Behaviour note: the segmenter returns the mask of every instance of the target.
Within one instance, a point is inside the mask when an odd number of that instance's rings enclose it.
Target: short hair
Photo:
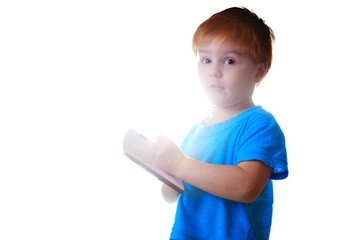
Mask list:
[[[192,51],[196,54],[201,45],[212,42],[219,44],[224,44],[246,53],[252,57],[254,61],[267,64],[267,70],[269,70],[272,62],[272,49],[275,38],[273,31],[270,27],[266,25],[264,21],[260,18],[252,11],[244,7],[232,7],[216,13],[199,25],[194,34],[192,42]]]

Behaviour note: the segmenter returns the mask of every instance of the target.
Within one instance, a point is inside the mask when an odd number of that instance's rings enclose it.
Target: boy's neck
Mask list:
[[[221,107],[213,106],[212,105],[210,117],[205,120],[204,120],[203,124],[207,126],[213,125],[218,123],[223,122],[229,119],[254,106],[255,106],[254,102],[252,101],[247,104],[246,104],[239,106],[239,105],[228,107]]]

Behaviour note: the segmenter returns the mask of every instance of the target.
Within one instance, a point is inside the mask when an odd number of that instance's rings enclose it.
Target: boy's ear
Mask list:
[[[258,66],[257,72],[255,76],[256,77],[255,82],[258,83],[265,77],[268,71],[268,64],[266,63],[260,63]]]

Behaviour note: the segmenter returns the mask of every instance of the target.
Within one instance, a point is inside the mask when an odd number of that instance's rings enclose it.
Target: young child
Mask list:
[[[175,219],[170,238],[180,240],[196,239],[237,240],[269,239],[272,216],[273,194],[272,179],[283,179],[288,176],[287,157],[284,135],[279,125],[273,115],[254,103],[252,97],[255,88],[267,74],[272,62],[272,45],[275,38],[272,30],[254,12],[242,7],[233,7],[215,14],[200,25],[193,36],[193,50],[197,58],[198,70],[200,82],[211,104],[211,112],[203,121],[196,123],[186,136],[180,148],[166,136],[159,136],[153,145],[156,164],[169,173],[182,179],[185,185],[185,191],[178,199]]]

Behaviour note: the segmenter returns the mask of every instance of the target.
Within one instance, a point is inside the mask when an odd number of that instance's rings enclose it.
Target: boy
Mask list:
[[[252,97],[255,88],[267,74],[272,62],[272,45],[275,38],[272,30],[253,12],[245,8],[232,7],[215,14],[198,26],[193,38],[193,50],[197,58],[199,80],[211,105],[211,112],[203,121],[196,123],[186,136],[180,149],[170,139],[159,135],[153,146],[156,164],[169,173],[183,180],[185,185],[185,193],[179,196],[175,219],[170,238],[180,240],[190,239],[223,240],[227,239],[248,240],[269,239],[272,216],[273,192],[272,179],[283,179],[288,176],[287,159],[284,134],[273,115],[254,103]]]

